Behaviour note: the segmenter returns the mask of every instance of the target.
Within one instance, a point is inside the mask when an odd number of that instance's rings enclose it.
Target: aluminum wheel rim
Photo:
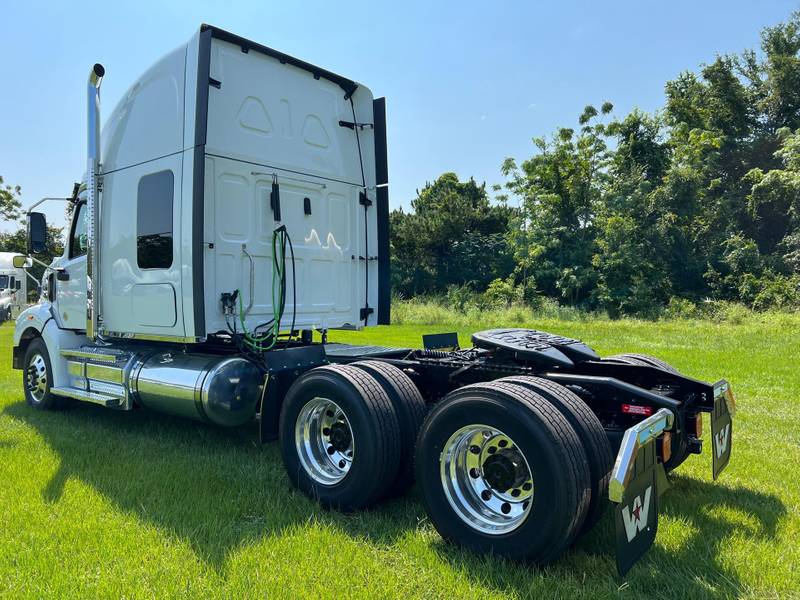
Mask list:
[[[36,403],[41,402],[44,398],[47,391],[47,366],[43,356],[37,353],[33,355],[26,370],[26,386],[29,393]]]
[[[316,482],[323,485],[335,485],[345,478],[351,467],[354,454],[353,434],[348,418],[339,405],[327,398],[315,397],[303,406],[296,420],[295,435],[296,449],[302,466],[309,476]]]
[[[509,436],[494,427],[480,424],[473,424],[461,428],[448,439],[441,454],[440,467],[441,482],[448,501],[460,519],[475,529],[487,534],[498,535],[510,532],[521,526],[530,512],[533,501],[534,491],[532,473],[525,456]]]

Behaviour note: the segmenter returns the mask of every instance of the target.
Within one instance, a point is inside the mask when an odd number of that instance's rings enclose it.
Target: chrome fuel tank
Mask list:
[[[241,425],[254,418],[264,378],[256,366],[241,357],[228,357],[167,351],[151,355],[134,368],[131,379],[131,390],[137,402],[148,409],[203,421],[223,426],[234,426]]]

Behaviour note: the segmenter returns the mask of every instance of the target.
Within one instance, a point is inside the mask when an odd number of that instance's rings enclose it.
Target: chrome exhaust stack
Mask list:
[[[100,103],[99,90],[105,71],[103,66],[98,63],[93,66],[88,79],[87,96],[87,210],[88,216],[87,235],[88,239],[87,260],[87,288],[86,292],[87,304],[86,335],[93,342],[98,338],[99,308],[99,270],[98,251],[99,229],[99,201],[98,201],[100,169]]]

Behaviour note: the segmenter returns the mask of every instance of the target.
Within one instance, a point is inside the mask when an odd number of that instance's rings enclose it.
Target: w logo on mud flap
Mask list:
[[[721,458],[727,450],[730,437],[730,422],[718,432],[714,437],[716,457]]]
[[[630,506],[625,506],[622,510],[622,514],[627,541],[631,542],[638,533],[647,527],[648,519],[651,502],[652,486],[648,486],[643,495],[636,496]]]

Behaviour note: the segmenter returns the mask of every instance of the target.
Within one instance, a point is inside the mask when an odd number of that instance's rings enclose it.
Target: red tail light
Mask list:
[[[653,414],[653,408],[648,406],[635,405],[627,404],[622,404],[621,409],[622,413],[646,416],[649,416]]]

